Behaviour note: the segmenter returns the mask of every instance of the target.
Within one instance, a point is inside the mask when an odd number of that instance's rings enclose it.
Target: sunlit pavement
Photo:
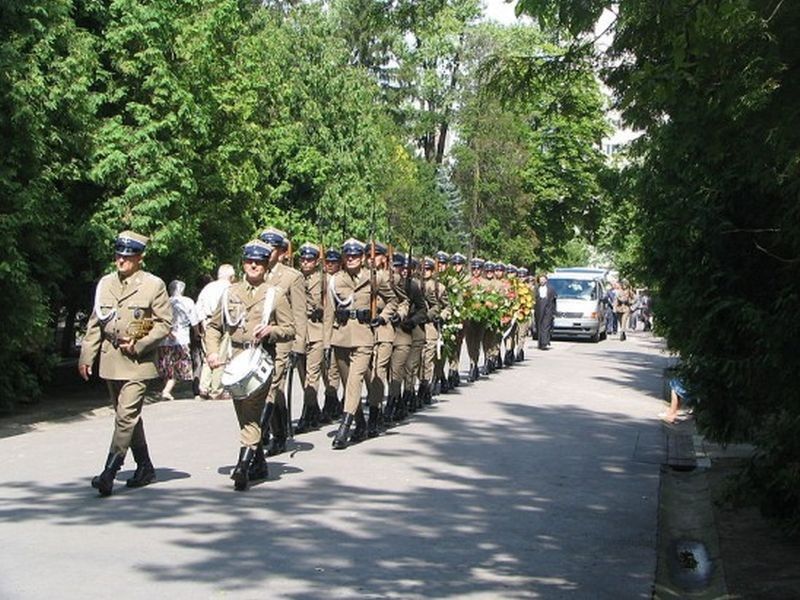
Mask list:
[[[0,439],[0,599],[169,598],[650,598],[655,570],[656,518],[662,429],[655,415],[661,410],[662,370],[668,362],[657,340],[640,333],[623,342],[555,342],[551,351],[538,351],[529,340],[526,361],[439,398],[439,402],[381,436],[338,452],[329,448],[334,425],[296,438],[290,452],[269,460],[270,478],[244,493],[234,493],[229,475],[237,454],[237,423],[229,402],[184,400],[146,405],[144,419],[159,482],[141,490],[126,489],[124,482],[135,468],[130,455],[117,480],[113,497],[99,499],[88,481],[102,468],[113,424],[109,411],[54,423],[24,434]]]

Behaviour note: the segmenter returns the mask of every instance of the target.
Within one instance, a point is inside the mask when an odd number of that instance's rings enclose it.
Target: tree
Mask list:
[[[615,90],[627,121],[646,131],[632,174],[641,243],[642,269],[660,292],[656,308],[661,328],[671,348],[680,353],[689,389],[699,398],[698,421],[706,435],[718,441],[754,440],[760,450],[749,471],[752,496],[760,498],[764,511],[793,519],[794,526],[800,528],[800,445],[796,433],[800,420],[800,401],[794,376],[800,359],[794,350],[800,331],[797,315],[800,302],[800,227],[797,198],[800,180],[796,166],[800,139],[800,82],[795,75],[800,64],[800,49],[796,43],[800,13],[799,4],[763,0],[683,1],[655,4],[641,0],[619,1],[607,78]],[[555,15],[574,32],[588,30],[591,17],[610,2],[522,0],[522,10],[543,18]]]

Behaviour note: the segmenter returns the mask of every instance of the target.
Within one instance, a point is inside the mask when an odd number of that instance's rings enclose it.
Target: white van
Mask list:
[[[555,290],[557,295],[555,316],[553,330],[553,337],[589,338],[593,343],[606,338],[605,311],[603,300],[605,293],[605,275],[601,269],[575,269],[558,269],[548,276],[549,283]]]

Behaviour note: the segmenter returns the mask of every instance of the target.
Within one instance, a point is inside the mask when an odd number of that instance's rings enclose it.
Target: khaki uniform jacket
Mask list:
[[[278,261],[266,276],[266,283],[279,287],[287,298],[294,318],[295,338],[284,343],[278,345],[278,353],[290,352],[305,353],[306,342],[307,310],[305,279],[301,272]]]
[[[211,317],[205,336],[205,341],[208,354],[219,353],[220,344],[224,334],[229,333],[233,352],[231,357],[239,353],[244,345],[253,344],[255,330],[262,322],[266,291],[273,286],[265,282],[255,287],[252,298],[248,292],[249,284],[244,280],[231,285],[223,299],[220,306]],[[273,310],[268,322],[272,327],[270,333],[262,340],[262,344],[274,344],[293,341],[295,334],[293,314],[286,295],[277,289]],[[229,323],[225,315],[226,310],[230,319]],[[223,360],[229,357],[219,357]]]
[[[437,340],[439,337],[439,330],[435,322],[437,320],[449,317],[449,300],[444,285],[432,278],[423,281],[423,289],[427,310],[428,322],[425,328],[426,340]]]
[[[376,273],[376,279],[378,283],[378,287],[387,286],[391,289],[395,296],[395,308],[391,315],[396,314],[400,299],[395,288],[393,275],[387,270],[378,270]],[[380,326],[375,329],[375,342],[394,342],[395,332],[393,325],[387,320],[386,324]],[[385,308],[387,303],[379,294],[377,298],[377,308],[378,314],[381,314]]]
[[[317,270],[305,277],[306,305],[307,324],[306,327],[306,344],[314,342],[322,342],[324,337],[323,328],[323,315],[316,321],[312,319],[313,312],[324,310],[322,280],[322,275]]]
[[[325,309],[325,323],[324,330],[328,338],[324,343],[325,347],[334,346],[349,348],[374,345],[375,336],[369,323],[361,323],[352,318],[340,323],[335,317],[335,311],[341,302],[346,302],[340,308],[348,310],[369,310],[371,297],[370,288],[370,275],[368,269],[362,268],[355,277],[343,269],[335,274],[329,283],[328,298]],[[387,276],[386,274],[377,278],[378,305],[382,307],[379,313],[388,323],[397,310],[397,299]]]
[[[79,364],[91,366],[100,353],[100,377],[110,380],[145,380],[157,378],[158,374],[156,367],[157,349],[161,341],[171,332],[172,309],[164,282],[159,278],[147,272],[139,270],[123,282],[117,273],[106,275],[98,283],[96,296],[101,314],[109,317],[102,322],[94,310],[87,324],[87,331],[82,343]],[[154,320],[152,330],[134,344],[135,357],[130,357],[116,347],[117,339],[129,337],[128,329],[133,321],[146,318]]]
[[[631,306],[634,301],[634,293],[628,288],[620,288],[616,295],[614,308],[614,312],[619,313],[627,313],[631,312]]]
[[[427,311],[424,296],[418,281],[413,278],[407,280],[398,276],[396,287],[401,290],[403,298],[398,307],[398,315],[402,320],[409,319],[414,325],[412,332],[407,332],[402,329],[398,323],[395,329],[395,338],[394,343],[398,345],[411,345],[415,331],[424,339],[424,334],[422,328],[427,320]]]

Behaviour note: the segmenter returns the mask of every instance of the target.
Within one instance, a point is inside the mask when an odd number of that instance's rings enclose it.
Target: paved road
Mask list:
[[[633,336],[623,343],[612,339],[600,344],[557,342],[551,352],[536,351],[530,343],[526,362],[444,397],[442,401],[383,436],[337,453],[329,449],[333,426],[297,438],[294,451],[270,462],[271,478],[244,494],[233,492],[229,476],[236,453],[237,426],[229,402],[174,401],[151,404],[144,409],[148,435],[160,482],[141,490],[127,490],[123,482],[133,470],[131,458],[121,471],[114,496],[100,500],[88,484],[104,460],[111,431],[110,411],[105,410],[0,440],[0,599],[163,598],[649,598],[655,570],[655,537],[661,428],[657,420],[661,390],[661,371],[667,361],[654,338]]]

